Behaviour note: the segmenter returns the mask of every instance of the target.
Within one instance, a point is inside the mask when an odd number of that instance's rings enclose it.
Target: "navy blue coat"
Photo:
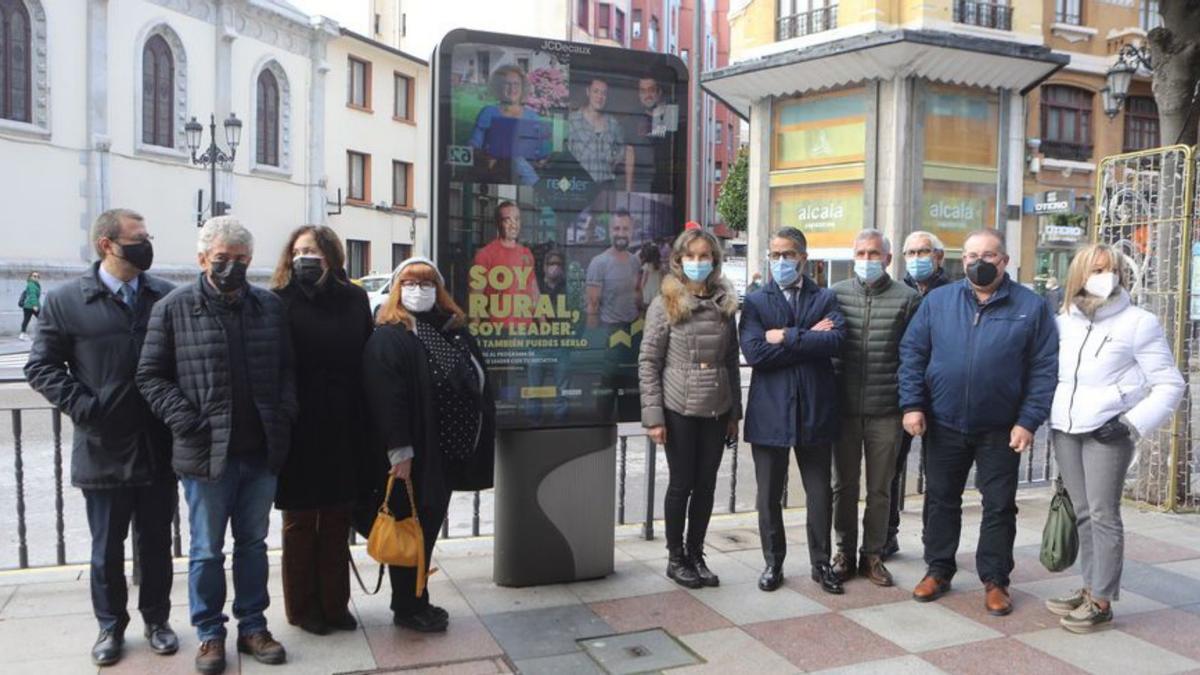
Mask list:
[[[929,292],[908,327],[900,346],[899,401],[902,411],[923,410],[933,423],[966,434],[1010,429],[1017,424],[1033,432],[1047,419],[1057,383],[1058,365],[1058,339],[1055,321],[1044,300],[1035,293],[1006,277],[985,305],[980,306],[968,281],[964,279]]]
[[[845,335],[845,324],[833,291],[819,287],[811,278],[805,277],[801,288],[798,315],[794,314],[785,294],[774,281],[745,297],[739,329],[742,354],[753,369],[748,402],[745,409],[744,438],[748,443],[780,447],[834,442],[838,434],[837,405],[838,393],[832,360],[838,354]],[[765,335],[769,329],[786,329],[785,340],[779,344],[768,344]],[[808,328],[827,317],[835,323],[835,329],[828,331],[813,331]]]

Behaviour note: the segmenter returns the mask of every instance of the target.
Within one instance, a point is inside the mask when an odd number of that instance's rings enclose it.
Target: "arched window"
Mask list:
[[[279,166],[280,100],[280,90],[278,82],[271,70],[264,68],[259,75],[257,81],[256,112],[256,163],[271,166]]]
[[[30,16],[22,0],[0,0],[0,118],[23,122],[31,122],[31,89],[32,79],[31,56],[31,35]]]
[[[142,142],[151,145],[174,148],[174,89],[175,79],[174,56],[170,47],[162,35],[156,33],[148,39],[143,48],[142,89]]]

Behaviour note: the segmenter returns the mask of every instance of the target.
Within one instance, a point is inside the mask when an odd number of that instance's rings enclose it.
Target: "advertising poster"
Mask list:
[[[864,196],[862,182],[852,182],[776,188],[771,189],[771,222],[779,227],[796,227],[805,233],[810,248],[834,248],[847,246],[862,227],[864,212]]]
[[[684,207],[687,81],[684,64],[670,55],[456,29],[445,37],[435,53],[436,113],[435,255],[456,300],[469,316],[471,330],[483,350],[495,390],[500,428],[540,428],[593,425],[639,420],[637,360],[644,314],[658,287],[654,264],[668,260],[670,243],[682,228]]]

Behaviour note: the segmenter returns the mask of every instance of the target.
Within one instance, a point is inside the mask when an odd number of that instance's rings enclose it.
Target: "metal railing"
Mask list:
[[[1087,162],[1092,160],[1093,146],[1089,144],[1079,144],[1067,142],[1047,140],[1043,139],[1040,147],[1043,154],[1048,158]]]
[[[1012,30],[1012,7],[994,2],[967,0],[956,0],[953,9],[953,22],[1008,31]]]
[[[777,19],[776,40],[784,40],[830,30],[837,27],[838,5],[834,4],[824,7],[818,8],[784,17]]]
[[[48,407],[0,409],[0,420],[8,418],[12,435],[0,439],[0,460],[12,449],[12,491],[8,492],[5,477],[0,475],[0,505],[9,515],[0,514],[0,543],[7,547],[7,532],[15,532],[15,559],[11,548],[0,552],[0,569],[39,567],[87,562],[90,557],[90,537],[87,531],[81,495],[76,490],[63,494],[64,469],[63,444],[70,428],[59,411]],[[616,521],[619,526],[641,524],[641,535],[648,540],[655,537],[657,503],[669,477],[659,465],[665,458],[645,434],[619,435],[617,448]],[[736,451],[726,452],[719,473],[725,477],[719,485],[717,503],[728,507],[717,513],[752,512],[756,491],[752,465],[742,461],[751,448],[743,442]],[[491,491],[458,494],[441,531],[444,538],[487,535],[492,533]],[[1053,478],[1053,459],[1046,432],[1042,430],[1034,449],[1022,459],[1022,485],[1040,485]],[[173,516],[172,555],[181,557],[185,549],[179,506]],[[48,531],[53,526],[53,557],[48,546],[41,547],[42,555],[31,555],[31,536]],[[913,449],[909,464],[915,469],[917,494],[923,493],[925,482],[917,446]],[[11,515],[5,494],[11,494],[15,510],[15,522]],[[785,508],[794,500],[785,486],[783,501]],[[280,528],[272,527],[273,538]],[[360,540],[352,534],[351,544]]]

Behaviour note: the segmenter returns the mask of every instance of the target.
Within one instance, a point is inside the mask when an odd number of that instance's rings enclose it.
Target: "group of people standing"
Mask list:
[[[976,562],[987,612],[1000,617],[1013,611],[1009,588],[1017,514],[1016,495],[1021,454],[1032,448],[1035,431],[1049,419],[1056,461],[1076,508],[1084,588],[1045,603],[1067,630],[1084,633],[1110,626],[1119,588],[1123,550],[1120,492],[1137,440],[1167,420],[1183,394],[1183,381],[1156,318],[1130,302],[1128,264],[1118,251],[1099,243],[1080,250],[1071,265],[1060,308],[1009,278],[1004,233],[989,229],[969,233],[962,247],[966,278],[952,283],[944,274],[944,247],[933,233],[915,231],[904,241],[904,283],[890,278],[892,251],[888,238],[875,229],[862,230],[854,240],[854,276],[824,289],[805,273],[808,246],[803,231],[786,227],[774,232],[769,244],[770,280],[747,294],[738,327],[734,293],[722,276],[719,242],[700,230],[684,231],[673,248],[661,294],[649,307],[639,361],[643,425],[654,442],[665,445],[671,478],[665,499],[667,576],[686,587],[717,586],[720,577],[705,564],[704,543],[723,446],[734,447],[744,412],[743,435],[752,448],[758,490],[757,507],[765,567],[757,585],[765,592],[781,587],[786,549],[781,505],[791,453],[797,458],[806,498],[806,530],[811,577],[826,593],[844,594],[846,582],[858,575],[881,587],[895,584],[884,562],[899,551],[897,539],[905,464],[914,437],[922,437],[926,484],[922,535],[926,573],[913,591],[915,601],[933,602],[950,590],[961,533],[963,493],[973,465],[983,508]],[[742,411],[738,348],[752,370],[749,397]],[[867,492],[860,543],[858,504],[863,465]]]
[[[429,557],[444,519],[451,490],[491,487],[494,410],[481,355],[432,260],[411,257],[395,270],[391,295],[373,323],[366,294],[346,278],[344,246],[331,228],[307,225],[294,230],[279,257],[269,291],[246,281],[254,250],[253,234],[234,217],[212,217],[199,231],[196,281],[178,287],[150,273],[154,244],[143,217],[128,209],[101,213],[90,232],[99,259],[86,274],[49,292],[25,372],[30,384],[76,424],[70,479],[84,494],[92,537],[91,592],[100,632],[90,654],[98,666],[119,662],[129,621],[123,547],[132,520],[143,574],[138,604],[150,648],[158,654],[175,654],[180,643],[169,623],[171,576],[170,527],[182,481],[190,533],[188,587],[190,619],[201,643],[194,663],[199,673],[220,673],[226,666],[225,531],[232,533],[233,616],[237,621],[237,650],[267,664],[284,663],[287,651],[269,632],[264,612],[269,607],[267,538],[271,505],[283,511],[283,590],[286,620],[315,635],[358,628],[350,606],[348,534],[353,523],[370,522],[381,502],[389,472],[412,490]],[[415,596],[415,569],[391,567],[392,608],[396,625],[423,632],[445,631],[449,614],[430,603],[427,589]],[[409,500],[397,489],[389,505],[393,513],[407,516]]]

